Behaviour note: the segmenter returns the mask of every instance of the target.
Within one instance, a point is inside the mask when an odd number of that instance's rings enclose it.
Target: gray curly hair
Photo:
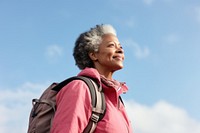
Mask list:
[[[74,49],[73,54],[76,64],[81,70],[87,67],[94,67],[93,61],[90,58],[88,54],[91,52],[98,52],[99,46],[102,40],[102,36],[106,34],[112,34],[116,36],[117,36],[115,29],[110,25],[108,24],[104,24],[100,25],[96,25],[96,27],[92,28],[88,31],[85,32],[81,34],[80,35],[77,39],[75,43],[75,45]]]

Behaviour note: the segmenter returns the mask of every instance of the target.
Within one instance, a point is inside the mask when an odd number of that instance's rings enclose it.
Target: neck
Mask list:
[[[102,75],[106,78],[110,80],[112,80],[112,78],[113,72],[107,70],[101,69],[96,68],[100,75]]]

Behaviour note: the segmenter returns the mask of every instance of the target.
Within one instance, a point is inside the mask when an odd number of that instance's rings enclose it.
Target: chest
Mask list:
[[[95,133],[129,133],[129,121],[126,114],[123,104],[120,101],[120,104],[118,105],[112,103],[112,101],[107,98],[109,97],[106,97],[106,113],[103,119],[99,122],[98,123],[96,128]]]

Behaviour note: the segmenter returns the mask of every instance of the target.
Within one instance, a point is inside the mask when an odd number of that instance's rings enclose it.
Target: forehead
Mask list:
[[[114,42],[118,44],[119,44],[119,40],[118,40],[117,36],[116,36],[112,34],[106,34],[102,36],[102,43],[105,43]]]

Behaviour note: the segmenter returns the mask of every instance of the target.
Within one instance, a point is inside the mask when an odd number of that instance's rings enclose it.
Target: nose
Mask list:
[[[120,46],[117,46],[117,51],[116,52],[118,53],[122,53],[123,55],[124,51],[122,47],[123,46],[118,45]]]

